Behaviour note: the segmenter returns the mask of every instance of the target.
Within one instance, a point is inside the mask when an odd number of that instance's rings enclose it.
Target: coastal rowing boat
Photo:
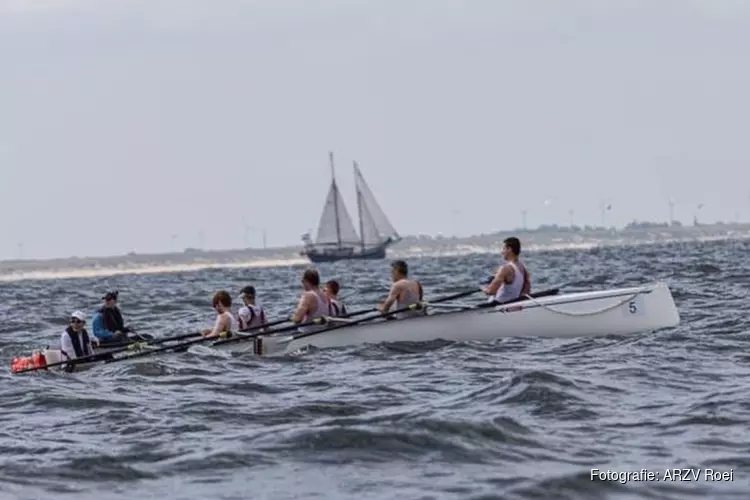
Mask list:
[[[397,342],[425,342],[437,340],[486,342],[511,337],[575,338],[614,335],[630,335],[677,326],[680,319],[672,294],[665,283],[655,283],[646,286],[564,294],[557,295],[557,290],[530,296],[521,301],[502,305],[469,305],[437,301],[426,304],[428,315],[389,321],[379,315],[355,319],[331,319],[331,327],[315,332],[295,333],[282,332],[248,336],[206,344],[219,349],[237,352],[250,352],[264,356],[276,356],[294,352],[305,347],[328,348]],[[63,362],[59,349],[46,349],[41,352],[48,365]],[[142,345],[139,356],[148,355],[149,345]],[[159,351],[166,352],[173,350],[170,346]],[[185,344],[174,344],[176,349]],[[95,363],[108,362],[99,359]]]
[[[404,341],[423,342],[436,340],[485,342],[507,337],[532,337],[565,338],[636,334],[679,325],[680,317],[667,284],[658,283],[648,286],[566,294],[537,298],[530,298],[520,302],[488,308],[459,309],[395,321],[381,321],[358,324],[350,327],[344,326],[305,335],[268,335],[253,340],[253,352],[268,356],[288,353],[304,347],[331,348],[370,343],[375,344]]]

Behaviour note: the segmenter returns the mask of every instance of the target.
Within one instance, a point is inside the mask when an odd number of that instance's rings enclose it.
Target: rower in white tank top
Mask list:
[[[348,312],[344,304],[339,300],[338,295],[340,288],[338,281],[334,280],[329,280],[324,287],[324,293],[329,305],[329,317],[343,317],[347,316]]]
[[[404,289],[399,295],[396,301],[395,306],[396,310],[406,308],[415,304],[419,304],[421,300],[418,292],[406,289]],[[422,308],[419,309],[406,311],[394,314],[394,317],[398,319],[404,319],[406,318],[425,315],[426,311]]]
[[[328,299],[329,307],[329,317],[346,317],[348,314],[348,312],[345,305],[339,301],[335,299]]]
[[[492,302],[503,303],[520,298],[530,292],[530,275],[524,264],[520,261],[518,257],[520,253],[520,241],[514,237],[505,238],[501,253],[506,263],[500,266],[492,280],[487,286],[483,288],[484,293],[490,296],[488,302]]]
[[[323,318],[328,316],[329,311],[328,304],[321,292],[317,291],[314,294],[317,306],[313,313],[306,313],[303,317],[301,323],[306,323],[318,318]],[[323,325],[305,325],[298,327],[298,331],[304,333],[316,331],[320,330],[326,327],[324,323]]]
[[[238,326],[240,330],[246,330],[251,329],[263,331],[258,328],[267,323],[266,316],[264,308],[256,304],[256,292],[254,286],[246,286],[241,290],[241,294],[244,305],[238,310]]]
[[[303,291],[300,297],[300,301],[291,319],[295,323],[306,323],[316,319],[325,317],[329,314],[328,302],[324,294],[320,288],[320,279],[317,270],[313,269],[307,269],[303,275],[302,281]],[[326,328],[326,324],[320,325],[303,325],[297,328],[299,331],[304,333],[316,331]]]
[[[238,310],[238,317],[240,326],[242,330],[250,329],[254,329],[259,327],[266,323],[264,310],[260,305],[247,304]]]
[[[218,328],[220,324],[226,325],[225,331],[233,332],[237,331],[237,320],[231,311],[228,310],[218,315],[214,326],[214,330]]]
[[[212,306],[217,314],[213,328],[204,330],[201,335],[205,336],[215,337],[222,333],[237,332],[237,323],[236,319],[232,313],[231,308],[232,304],[231,297],[228,292],[221,290],[214,295],[212,302]]]
[[[377,309],[382,313],[387,313],[395,304],[396,310],[407,308],[409,306],[420,303],[422,299],[422,289],[421,285],[418,281],[408,279],[408,265],[403,260],[396,260],[391,265],[391,277],[393,282],[388,297]],[[387,316],[399,319],[425,315],[427,311],[423,308],[414,310],[404,311]]]
[[[507,265],[511,266],[514,270],[512,282],[510,284],[506,283],[502,283],[493,297],[488,300],[500,303],[509,302],[507,301],[518,299],[521,295],[524,285],[524,274],[522,268],[515,262],[509,262]]]

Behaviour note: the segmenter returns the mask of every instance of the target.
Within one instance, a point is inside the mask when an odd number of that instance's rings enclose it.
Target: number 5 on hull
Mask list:
[[[640,294],[639,294],[624,304],[624,315],[627,317],[632,317],[634,316],[639,317],[645,315],[644,301]]]

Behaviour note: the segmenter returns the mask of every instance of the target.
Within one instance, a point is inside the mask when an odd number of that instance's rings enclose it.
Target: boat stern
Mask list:
[[[658,328],[664,328],[675,327],[679,325],[681,319],[679,313],[669,286],[665,282],[660,282],[653,285],[651,291],[648,295],[649,308],[652,309],[654,320],[659,323]]]

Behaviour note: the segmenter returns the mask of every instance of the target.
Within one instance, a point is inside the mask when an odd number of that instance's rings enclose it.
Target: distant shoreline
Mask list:
[[[561,249],[590,248],[602,246],[644,244],[672,241],[750,238],[750,223],[689,226],[645,225],[623,229],[587,228],[572,229],[552,226],[533,230],[519,230],[496,232],[466,237],[408,236],[388,251],[388,257],[418,258],[425,256],[460,255],[497,252],[503,239],[511,235],[518,235],[527,251],[539,251]],[[69,277],[102,276],[147,273],[180,272],[219,267],[265,267],[305,265],[308,261],[300,255],[301,246],[260,249],[206,250],[191,249],[181,252],[154,254],[133,254],[99,257],[76,257],[36,260],[0,260],[0,281],[12,281],[34,279],[57,279]]]

